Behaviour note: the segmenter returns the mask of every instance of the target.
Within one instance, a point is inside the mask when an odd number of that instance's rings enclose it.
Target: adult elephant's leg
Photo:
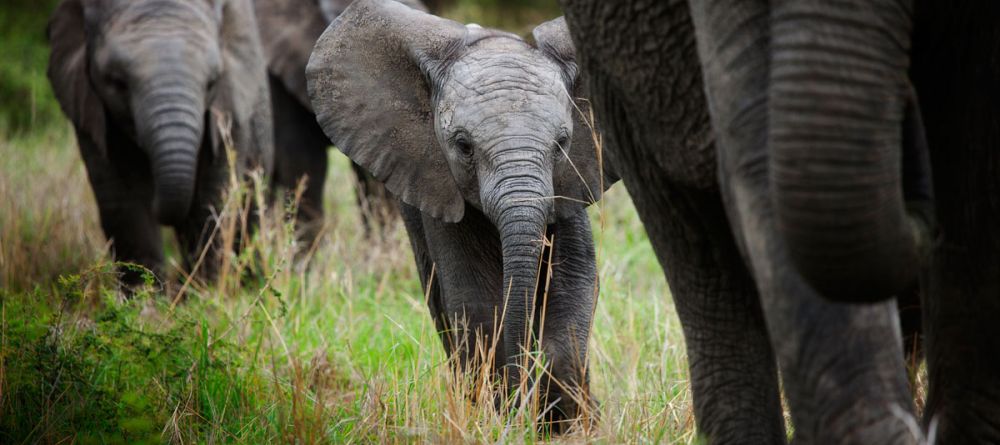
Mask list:
[[[595,112],[605,134],[607,153],[628,189],[666,275],[679,314],[686,341],[697,430],[712,443],[785,443],[785,436],[774,359],[752,281],[740,257],[726,220],[715,179],[715,160],[689,11],[686,0],[621,2],[566,0],[562,1],[583,72],[588,76]]]
[[[500,242],[492,225],[477,209],[467,206],[463,220],[458,223],[446,223],[424,215],[422,221],[423,232],[434,270],[433,280],[440,288],[442,312],[433,316],[444,318],[444,323],[451,328],[448,341],[452,347],[449,353],[456,354],[463,369],[473,370],[491,361],[495,370],[504,365],[505,357],[503,343],[496,335],[499,330],[503,304],[500,293],[502,277],[502,264]],[[495,353],[491,354],[489,349],[496,344]]]
[[[901,332],[903,341],[903,350],[905,359],[912,372],[916,371],[923,359],[923,327],[921,299],[921,294],[925,291],[916,283],[896,296],[898,312],[899,312]]]
[[[764,1],[734,0],[715,2],[690,2],[703,66],[707,94],[717,137],[721,185],[730,221],[743,247],[759,289],[762,308],[782,374],[785,393],[791,408],[796,440],[802,443],[914,443],[918,440],[911,428],[913,407],[907,385],[895,301],[857,306],[830,303],[819,295],[793,267],[788,250],[776,231],[768,178],[767,115],[770,53],[769,47],[771,17]]]
[[[538,306],[535,328],[544,327],[539,336],[549,372],[555,381],[545,378],[539,383],[547,392],[547,406],[559,399],[558,403],[547,417],[556,422],[587,414],[596,415],[589,391],[588,359],[587,350],[593,313],[597,298],[598,282],[594,244],[587,211],[582,208],[578,213],[558,221],[551,227],[550,234],[553,238],[551,263],[545,257],[543,267],[551,267],[547,294],[540,295],[536,300]]]
[[[275,158],[274,183],[285,190],[286,196],[292,196],[301,181],[305,180],[305,188],[298,203],[296,215],[296,229],[299,240],[306,244],[304,250],[308,251],[319,237],[323,224],[323,192],[328,166],[328,151],[330,142],[316,122],[314,115],[289,94],[281,83],[272,78],[270,83],[274,120]]]
[[[159,279],[163,279],[162,270],[163,256],[160,226],[152,210],[153,190],[149,171],[142,159],[134,159],[125,167],[117,167],[94,150],[83,146],[81,151],[86,165],[89,178],[98,206],[102,229],[111,243],[114,260],[121,263],[133,263],[149,270]],[[144,280],[144,271],[124,264],[118,267],[121,283],[128,287],[141,284]],[[85,139],[81,138],[81,144],[86,145]],[[136,147],[133,155],[139,155]]]
[[[953,4],[923,0],[917,2],[911,74],[921,103],[932,160],[940,238],[931,257],[924,316],[929,389],[924,418],[925,425],[937,424],[937,443],[1000,443],[1000,325],[997,321],[1000,316],[1000,120],[1000,67],[986,61],[996,60],[1000,52],[1000,34],[996,25],[1000,19],[1000,3],[982,0],[961,8]]]
[[[713,190],[697,190],[673,184],[661,178],[635,179],[626,176],[625,181],[666,275],[685,337],[698,430],[713,443],[745,443],[750,444],[785,443],[786,438],[781,410],[775,361],[753,283],[732,238],[718,192]]]

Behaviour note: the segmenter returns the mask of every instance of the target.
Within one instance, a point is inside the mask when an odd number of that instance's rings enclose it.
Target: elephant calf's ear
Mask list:
[[[338,148],[355,162],[367,169],[397,197],[425,213],[448,222],[458,222],[464,214],[464,200],[451,174],[446,158],[436,139],[429,86],[425,79],[438,75],[437,70],[423,70],[422,66],[436,65],[465,35],[465,27],[457,23],[420,12],[391,0],[357,0],[332,23],[317,42],[306,71],[309,94],[320,125]]]
[[[107,156],[105,111],[103,104],[91,83],[88,71],[87,40],[85,32],[85,13],[83,0],[64,0],[57,7],[50,19],[47,29],[47,37],[51,46],[51,50],[47,75],[57,99],[64,113],[74,125],[78,136],[88,138],[100,152],[102,156]]]
[[[561,17],[540,25],[532,31],[538,49],[562,66],[567,80],[567,91],[574,105],[574,127],[569,158],[557,163],[553,178],[555,193],[562,198],[556,200],[556,210],[560,217],[565,217],[600,199],[604,191],[616,182],[618,178],[603,157],[602,148],[598,143],[599,132],[593,117],[589,100],[584,99],[585,81],[577,66],[573,44],[565,19]]]
[[[253,2],[269,73],[280,81],[282,85],[298,99],[303,106],[311,107],[308,96],[304,69],[308,61],[316,41],[328,25],[319,7],[330,2],[344,8],[348,2],[344,1],[324,1],[260,0]]]

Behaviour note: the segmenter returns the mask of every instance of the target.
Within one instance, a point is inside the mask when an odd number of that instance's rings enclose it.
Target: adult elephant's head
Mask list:
[[[260,54],[252,46],[257,43],[254,21],[248,6],[234,0],[64,0],[58,7],[49,23],[48,34],[52,49],[48,74],[59,102],[80,136],[108,157],[122,155],[108,152],[107,137],[119,130],[141,147],[150,161],[154,179],[154,209],[163,224],[178,224],[191,212],[200,150],[205,146],[216,150],[219,138],[203,138],[205,131],[212,131],[210,109],[223,102],[226,112],[252,108],[243,77],[255,62],[247,59]],[[234,117],[234,125],[245,121]]]
[[[357,0],[333,22],[318,42],[307,69],[308,88],[319,122],[338,147],[354,161],[370,170],[394,195],[428,215],[450,222],[459,222],[470,206],[486,215],[497,227],[502,243],[505,295],[509,296],[503,326],[508,363],[524,344],[527,315],[532,308],[545,224],[595,201],[612,181],[603,175],[590,128],[580,119],[584,101],[574,101],[577,79],[573,50],[563,20],[546,23],[535,30],[536,47],[513,35],[460,24],[421,12],[388,0]]]

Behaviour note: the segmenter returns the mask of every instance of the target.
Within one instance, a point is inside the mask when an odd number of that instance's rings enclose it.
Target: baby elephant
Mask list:
[[[307,68],[309,92],[321,126],[343,152],[378,178],[402,201],[404,217],[425,289],[430,286],[429,306],[445,345],[467,368],[480,364],[481,352],[496,344],[495,376],[505,375],[509,386],[518,386],[526,352],[539,345],[548,369],[542,382],[543,406],[556,405],[546,416],[555,421],[577,416],[588,397],[586,350],[597,290],[595,251],[585,206],[597,200],[614,179],[602,171],[592,132],[580,115],[585,103],[573,101],[578,82],[574,53],[564,21],[560,19],[535,28],[535,47],[512,34],[460,24],[417,11],[388,0],[357,0],[328,28],[318,42]],[[501,327],[499,341],[492,341],[496,327]]]
[[[102,228],[112,244],[116,260],[141,264],[159,274],[164,259],[159,224],[174,226],[190,267],[211,238],[213,213],[218,211],[224,187],[229,183],[230,171],[223,140],[231,139],[236,151],[237,175],[259,166],[270,172],[273,156],[272,127],[265,67],[250,0],[63,0],[51,18],[47,34],[52,47],[48,76],[63,110],[73,124],[99,209]],[[214,247],[200,270],[206,278],[214,273],[218,249]],[[142,275],[131,270],[122,279],[127,284],[134,284]],[[219,118],[230,131],[219,130],[215,116]]]

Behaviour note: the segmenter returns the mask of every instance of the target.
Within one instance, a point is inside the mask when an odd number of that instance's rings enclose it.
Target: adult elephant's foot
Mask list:
[[[950,242],[953,238],[947,240],[934,256],[929,291],[935,298],[927,300],[924,314],[926,321],[926,352],[929,388],[923,423],[939,444],[1000,444],[1000,358],[1000,325],[996,319],[1000,311],[1000,275],[986,272],[1000,270],[1000,247],[994,242],[979,240],[966,244],[965,240]],[[986,224],[997,224],[996,218],[984,218],[982,225],[970,233],[986,233]]]
[[[777,267],[776,281],[763,281],[762,300],[771,335],[781,368],[785,392],[791,410],[795,443],[917,444],[923,439],[908,386],[897,318],[897,309],[894,301],[870,305],[833,304],[819,296],[796,273],[782,273],[783,268]]]

